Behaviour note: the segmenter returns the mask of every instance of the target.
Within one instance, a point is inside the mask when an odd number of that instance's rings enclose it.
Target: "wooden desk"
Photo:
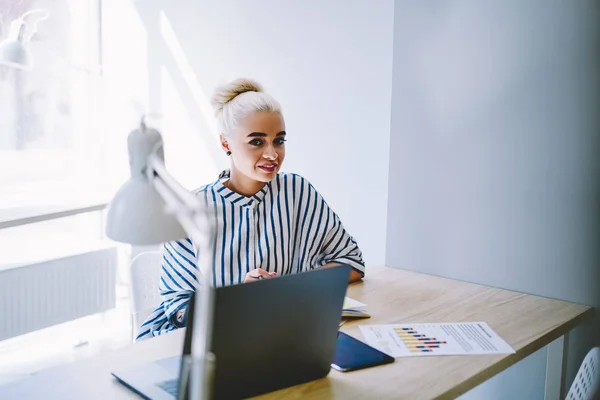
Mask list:
[[[360,323],[377,324],[439,322],[484,321],[516,350],[516,354],[487,356],[452,356],[413,358],[398,358],[394,364],[342,374],[333,369],[327,378],[260,396],[266,399],[315,398],[322,399],[401,398],[410,399],[455,398],[538,350],[565,335],[574,327],[592,315],[593,310],[586,306],[395,269],[370,267],[365,282],[354,284],[349,288],[348,295],[367,304],[372,319],[344,324],[342,330],[358,338],[362,338],[358,327]],[[182,348],[183,330],[133,345],[119,351],[110,352],[79,362],[44,371],[32,377],[0,388],[0,399],[26,398],[95,399],[133,399],[139,397],[117,382],[109,373],[113,369],[179,354]],[[547,398],[559,398],[560,386],[552,386],[556,381],[560,384],[563,373],[561,369],[549,368]],[[559,357],[555,359],[562,366],[563,347],[558,342]]]

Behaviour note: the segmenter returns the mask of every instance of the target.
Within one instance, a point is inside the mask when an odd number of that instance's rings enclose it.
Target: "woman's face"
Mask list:
[[[229,137],[221,136],[222,147],[226,151],[231,151],[231,156],[232,167],[247,177],[260,182],[268,182],[272,180],[280,169],[285,157],[285,123],[280,112],[255,112],[243,119]]]

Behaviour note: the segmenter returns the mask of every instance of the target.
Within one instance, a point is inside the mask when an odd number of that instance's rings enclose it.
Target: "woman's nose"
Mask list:
[[[263,157],[267,159],[274,159],[278,158],[278,155],[274,148],[271,146],[269,146],[265,151],[263,154]]]

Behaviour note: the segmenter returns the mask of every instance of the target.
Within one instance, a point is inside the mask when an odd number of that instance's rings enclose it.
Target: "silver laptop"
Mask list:
[[[211,349],[216,358],[213,391],[214,398],[232,399],[250,397],[325,377],[329,372],[335,353],[338,329],[351,268],[347,265],[334,268],[320,269],[251,283],[217,288],[215,292],[214,320]],[[113,375],[121,382],[147,399],[177,399],[182,356],[178,356],[115,371]],[[187,330],[182,354],[190,354],[193,325],[193,297],[188,312]]]

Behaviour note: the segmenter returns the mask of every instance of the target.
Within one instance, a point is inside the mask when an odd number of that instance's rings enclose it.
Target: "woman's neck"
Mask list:
[[[251,197],[262,189],[265,185],[265,183],[251,179],[237,171],[235,168],[231,168],[229,180],[227,186],[229,189],[237,193],[246,197]]]

